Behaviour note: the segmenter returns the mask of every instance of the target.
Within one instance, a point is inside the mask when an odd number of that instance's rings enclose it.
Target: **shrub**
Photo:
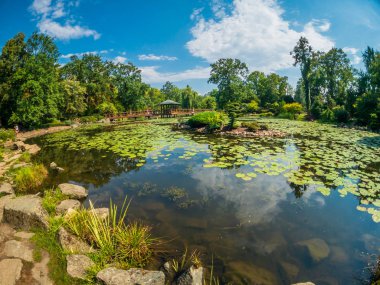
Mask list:
[[[264,113],[260,113],[259,116],[260,117],[273,117],[274,115],[274,113],[270,112],[262,112]]]
[[[16,170],[15,174],[14,183],[15,181],[17,191],[22,192],[27,192],[32,191],[30,192],[37,190],[42,184],[45,178],[47,177],[48,173],[47,169],[41,164],[36,164],[38,165],[34,165],[21,168]]]
[[[256,122],[244,122],[243,124],[242,122],[242,127],[248,128],[246,129],[251,132],[256,132],[260,130],[268,130],[269,128],[267,124],[262,123],[260,124]]]
[[[286,104],[282,107],[282,111],[288,114],[290,114],[289,115],[291,119],[295,119],[296,115],[301,113],[303,111],[303,107],[300,103],[294,102],[295,103],[290,103]]]
[[[327,109],[323,111],[321,115],[321,120],[325,122],[333,122],[335,120],[334,113],[331,109]]]
[[[101,115],[116,114],[118,111],[114,104],[110,102],[102,102],[97,108],[97,110]]]
[[[252,100],[251,102],[247,104],[247,111],[250,112],[257,112],[259,109],[259,105],[257,101]]]
[[[368,125],[370,129],[375,130],[379,130],[380,128],[380,116],[376,115],[378,114],[372,113],[371,112],[370,117],[369,123]]]
[[[191,117],[188,121],[188,123],[191,127],[195,128],[206,127],[211,130],[218,129],[219,129],[225,125],[228,121],[228,117],[223,113],[214,111],[209,111],[205,112],[199,113]]]
[[[144,267],[153,254],[153,247],[157,244],[157,240],[151,237],[150,228],[138,223],[134,223],[127,225],[124,222],[129,205],[125,199],[120,211],[111,201],[110,206],[110,212],[108,218],[103,218],[97,215],[94,210],[93,204],[90,202],[90,210],[82,209],[75,214],[70,216],[65,224],[71,231],[82,239],[92,244],[98,251],[91,257],[98,263],[97,266],[102,267],[109,263],[115,263],[122,268],[139,267]]]
[[[79,118],[79,122],[82,123],[95,123],[101,119],[103,117],[101,116],[97,116],[93,115],[95,116],[86,116]]]
[[[0,142],[4,142],[8,140],[8,139],[13,140],[15,140],[15,134],[14,130],[10,130],[0,129]]]
[[[336,121],[340,123],[347,123],[349,120],[349,115],[348,111],[346,111],[344,107],[340,106],[339,107],[335,107],[333,110],[334,116]]]

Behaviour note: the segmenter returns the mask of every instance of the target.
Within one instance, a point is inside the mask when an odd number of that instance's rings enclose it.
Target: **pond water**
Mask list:
[[[73,182],[86,186],[89,190],[89,198],[97,206],[108,206],[110,198],[118,204],[123,202],[125,195],[132,199],[128,219],[141,221],[152,226],[154,234],[168,241],[168,257],[175,254],[174,249],[200,249],[207,264],[213,260],[215,270],[221,278],[222,283],[243,284],[289,284],[293,282],[312,281],[317,284],[356,284],[369,260],[380,254],[380,145],[380,136],[369,132],[349,130],[315,123],[265,119],[269,127],[287,132],[285,138],[230,138],[174,131],[170,125],[149,123],[81,128],[33,139],[43,148],[36,159],[48,166],[53,161],[67,170],[60,174],[52,174],[47,182],[50,186],[65,182]]]

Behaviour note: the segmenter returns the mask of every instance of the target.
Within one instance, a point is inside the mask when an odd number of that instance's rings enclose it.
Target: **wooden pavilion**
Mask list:
[[[181,104],[177,102],[171,100],[167,100],[158,104],[158,107],[159,105],[161,109],[160,113],[162,118],[167,117],[172,117],[177,112],[175,112],[179,107]]]

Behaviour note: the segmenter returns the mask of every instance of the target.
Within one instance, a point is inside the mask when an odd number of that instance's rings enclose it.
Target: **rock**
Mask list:
[[[79,209],[81,205],[81,203],[77,200],[71,199],[67,199],[69,200],[64,200],[57,205],[56,210],[57,214],[65,214],[70,209]]]
[[[8,195],[0,198],[0,222],[4,221],[3,220],[3,214],[5,205],[9,203],[9,201],[15,197],[15,195],[13,194],[9,195]]]
[[[16,164],[15,163],[12,167],[12,169],[17,169],[25,167],[29,165],[28,163],[24,162]]]
[[[133,268],[128,270],[123,270],[117,269],[113,267],[109,267],[98,272],[97,277],[100,281],[102,281],[107,285],[128,285],[133,284],[156,285],[165,285],[165,276],[163,272],[159,271],[149,271],[141,269],[137,269]]]
[[[96,208],[92,210],[89,211],[92,212],[93,212],[102,219],[107,219],[109,215],[109,209],[107,208]]]
[[[176,285],[202,285],[203,283],[204,268],[202,267],[197,268],[194,266],[192,266],[182,274],[179,276],[175,282]]]
[[[0,194],[6,194],[6,195],[10,194],[14,194],[14,191],[12,185],[9,183],[5,182],[1,184],[0,185]]]
[[[348,255],[344,249],[338,246],[332,246],[331,249],[331,261],[333,261],[335,263],[345,263],[349,262],[350,259]]]
[[[20,278],[23,265],[21,260],[19,259],[3,259],[0,263],[0,281],[2,285],[15,285],[16,283]]]
[[[81,240],[77,237],[73,235],[68,232],[62,227],[61,227],[58,233],[59,242],[64,250],[74,253],[79,253],[83,254],[87,253],[94,252],[93,248],[85,242]]]
[[[48,262],[49,264],[49,255],[45,252],[42,253],[42,258],[40,262],[36,262],[31,270],[32,276],[38,283],[36,284],[43,285],[54,285],[54,283],[50,280],[49,275]]]
[[[268,270],[264,268],[259,267],[255,265],[240,261],[233,261],[228,264],[232,270],[233,276],[237,276],[246,280],[247,284],[251,284],[270,285],[277,284],[277,278],[273,274],[273,273]],[[241,282],[236,282],[238,284]]]
[[[50,168],[54,170],[55,168],[56,170],[58,166],[57,165],[55,162],[51,162],[50,164]]]
[[[297,245],[301,246],[306,247],[309,255],[314,262],[319,262],[324,259],[328,257],[330,252],[329,246],[327,244],[324,240],[316,238],[307,240],[297,242]]]
[[[64,184],[59,184],[58,187],[64,195],[66,195],[73,199],[83,199],[87,197],[88,196],[88,192],[84,187],[68,183],[62,183]]]
[[[169,262],[165,262],[163,266],[164,270],[169,273],[171,270],[171,266]]]
[[[34,233],[21,231],[22,232],[18,232],[13,235],[16,237],[22,239],[28,239],[32,238],[35,234]]]
[[[85,279],[86,277],[86,271],[90,268],[95,265],[93,261],[88,257],[84,255],[69,255],[66,257],[67,263],[67,273],[72,277],[81,279]]]
[[[34,195],[27,195],[25,196],[17,197],[9,200],[4,207],[3,220],[8,223],[16,227],[21,229],[28,230],[38,227],[47,228],[48,224],[47,220],[48,214],[42,206],[42,199]]]
[[[66,171],[63,169],[65,168],[58,167],[57,166],[56,170],[61,173],[62,172]]]
[[[25,144],[26,149],[29,153],[33,155],[37,153],[41,150],[39,146],[35,144],[31,145]]]
[[[297,277],[299,273],[299,268],[295,265],[291,263],[285,262],[280,262],[280,264],[282,268],[286,273],[289,279],[293,279]]]
[[[302,283],[295,283],[291,285],[316,285],[314,283],[310,282],[304,282]]]
[[[19,241],[13,240],[9,240],[11,241],[7,241],[4,245],[3,254],[4,255],[8,257],[19,258],[28,262],[33,262],[33,253],[32,249],[28,247],[25,243]]]

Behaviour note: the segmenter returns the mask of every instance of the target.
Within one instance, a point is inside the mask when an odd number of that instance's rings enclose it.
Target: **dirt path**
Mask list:
[[[65,130],[72,128],[71,126],[60,126],[56,127],[52,127],[44,129],[40,129],[31,131],[18,133],[16,137],[19,140],[23,141],[30,138],[41,136],[47,134],[53,133]]]

